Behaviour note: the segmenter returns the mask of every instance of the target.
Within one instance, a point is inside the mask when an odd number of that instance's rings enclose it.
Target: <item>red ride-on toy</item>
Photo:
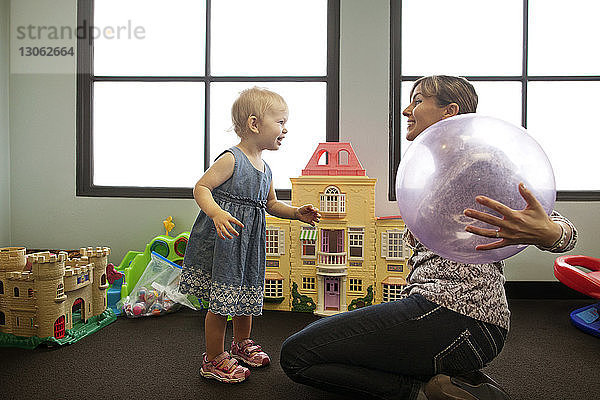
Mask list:
[[[554,274],[557,279],[567,286],[582,293],[594,298],[600,299],[600,259],[596,258],[578,255],[579,256],[563,256],[556,258],[554,266]],[[600,337],[600,303],[596,303],[573,311],[570,315],[572,323],[578,328],[589,334]],[[589,270],[584,272],[583,268]]]

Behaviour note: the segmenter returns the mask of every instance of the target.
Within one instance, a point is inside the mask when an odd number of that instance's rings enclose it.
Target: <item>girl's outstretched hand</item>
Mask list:
[[[318,210],[314,208],[312,204],[308,204],[300,207],[296,210],[295,215],[296,219],[309,224],[315,227],[315,223],[320,221],[321,215]]]
[[[527,205],[524,210],[514,210],[499,202],[484,196],[476,196],[476,202],[497,212],[503,216],[502,218],[483,212],[468,208],[464,211],[464,215],[500,228],[492,229],[481,228],[470,225],[464,229],[469,232],[481,236],[500,239],[491,243],[477,246],[475,250],[489,250],[517,244],[529,244],[545,246],[550,246],[560,238],[562,232],[560,225],[550,219],[537,199],[521,182],[518,188]]]
[[[239,233],[233,228],[232,223],[239,226],[243,228],[244,226],[241,222],[231,215],[229,212],[222,210],[216,214],[213,218],[213,222],[215,226],[217,235],[222,239],[226,239],[227,238],[231,239],[234,237],[231,235],[239,236]]]

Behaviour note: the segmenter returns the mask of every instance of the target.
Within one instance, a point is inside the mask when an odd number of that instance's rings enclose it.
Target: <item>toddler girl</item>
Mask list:
[[[204,377],[230,383],[243,381],[249,376],[250,370],[238,364],[238,360],[249,366],[256,367],[267,366],[270,362],[269,356],[250,338],[252,317],[262,313],[266,260],[266,230],[265,211],[280,218],[297,219],[312,225],[320,219],[318,211],[310,204],[298,208],[289,206],[277,200],[271,177],[271,170],[261,157],[263,150],[278,150],[287,133],[285,126],[288,116],[287,104],[281,96],[269,90],[256,87],[243,91],[233,105],[232,114],[234,129],[240,140],[239,144],[223,152],[195,185],[193,196],[201,209],[191,231],[184,259],[179,291],[208,301],[209,306],[205,319],[206,348],[200,373]],[[224,340],[228,314],[233,317],[233,339],[230,352],[224,351]]]

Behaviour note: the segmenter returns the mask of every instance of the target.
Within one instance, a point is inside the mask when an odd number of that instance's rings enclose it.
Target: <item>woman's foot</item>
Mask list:
[[[270,364],[270,358],[262,349],[260,345],[256,344],[250,339],[245,339],[238,343],[234,341],[232,342],[230,351],[232,356],[236,359],[241,361],[250,366],[255,367],[261,367]]]
[[[429,400],[510,400],[508,394],[492,379],[481,371],[473,371],[467,373],[451,377],[447,375],[440,374],[435,376],[425,384],[424,389],[425,394]]]
[[[203,354],[203,363],[199,373],[205,378],[214,379],[227,383],[236,383],[244,381],[250,374],[249,369],[239,365],[236,359],[233,359],[229,353],[223,352],[214,359],[210,361],[207,360],[206,353]]]

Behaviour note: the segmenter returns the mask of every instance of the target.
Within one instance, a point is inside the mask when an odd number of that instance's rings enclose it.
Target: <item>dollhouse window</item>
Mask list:
[[[363,258],[364,234],[364,228],[355,228],[349,227],[348,232],[349,254],[350,258]]]
[[[2,281],[0,281],[0,294],[4,294],[4,285]]]
[[[349,152],[345,150],[341,150],[338,154],[338,164],[341,165],[348,165],[349,163]]]
[[[323,151],[319,157],[318,161],[318,165],[328,165],[328,163],[329,155],[327,151]]]
[[[277,229],[267,229],[266,234],[266,254],[269,255],[277,255],[278,253],[279,246],[278,245],[278,233],[279,233]]]
[[[64,285],[61,283],[59,283],[57,289],[57,298],[62,296],[64,293]]]
[[[349,291],[352,292],[363,292],[362,279],[350,278],[349,281]]]
[[[305,256],[309,256],[314,257],[316,254],[316,240],[313,240],[309,239],[307,240],[303,240],[302,243],[302,255]]]
[[[395,229],[382,232],[381,249],[381,256],[389,260],[400,260],[404,258],[403,247],[403,239],[402,241],[403,232],[402,230]]]
[[[320,211],[328,213],[345,213],[345,194],[341,193],[339,189],[335,186],[331,186],[326,188],[324,192],[320,197]]]
[[[402,232],[388,232],[388,258],[402,258],[403,253],[402,252]]]
[[[2,312],[0,312],[0,325],[5,325],[5,314]]]
[[[315,290],[316,286],[316,278],[314,277],[303,277],[302,280],[302,289],[305,290]]]
[[[265,281],[265,285],[264,296],[270,298],[283,297],[283,279],[271,279]]]
[[[31,297],[29,298],[33,297],[33,290],[34,289],[30,288],[28,290],[28,297]]]
[[[279,256],[285,253],[284,245],[285,247],[284,237],[284,233],[282,229],[276,228],[271,228],[267,227],[266,232],[266,256]]]
[[[402,285],[390,284],[383,284],[383,295],[382,302],[390,302],[395,301],[400,299],[400,293],[403,287]]]
[[[302,227],[301,230],[300,237],[302,245],[302,257],[314,258],[316,255],[316,241],[318,233],[315,227]]]
[[[20,293],[19,294],[19,289],[20,288],[16,287],[14,289],[14,297],[19,297]]]

